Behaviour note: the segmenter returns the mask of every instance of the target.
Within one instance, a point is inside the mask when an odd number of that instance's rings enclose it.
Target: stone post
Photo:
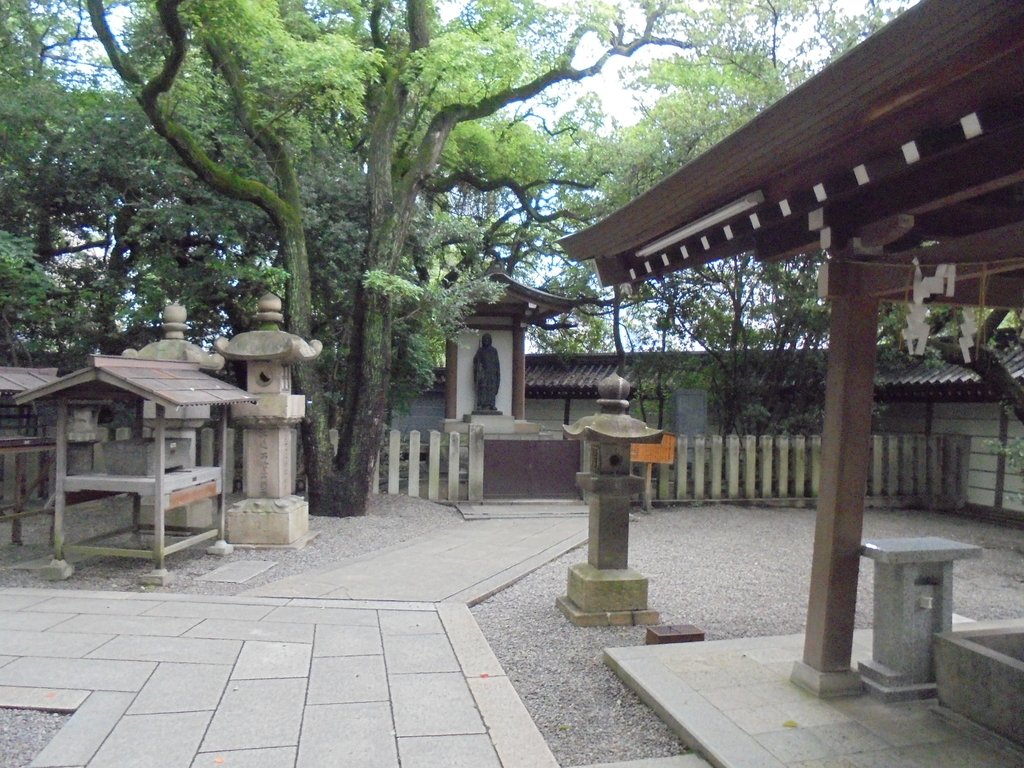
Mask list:
[[[952,624],[952,573],[954,560],[981,557],[983,548],[936,537],[865,540],[861,555],[875,562],[872,660],[858,663],[860,675],[870,694],[886,702],[928,698],[936,695],[934,655],[934,634],[950,631]]]
[[[598,383],[600,413],[580,419],[574,424],[563,428],[568,437],[586,441],[590,450],[590,471],[579,475],[580,485],[589,496],[588,562],[575,564],[569,568],[567,594],[557,598],[556,604],[569,620],[579,626],[653,624],[658,622],[658,612],[647,608],[648,579],[628,567],[629,512],[631,495],[643,489],[643,479],[629,475],[630,443],[659,443],[663,431],[648,428],[644,423],[627,415],[629,383],[615,374]]]
[[[243,492],[246,498],[232,505],[227,512],[228,537],[235,544],[300,546],[308,541],[308,502],[294,494],[296,477],[295,456],[296,426],[305,415],[305,397],[291,392],[291,367],[293,363],[314,360],[320,353],[323,345],[317,340],[308,342],[279,328],[283,320],[281,299],[272,293],[260,298],[256,319],[258,330],[242,333],[230,340],[219,338],[214,346],[226,359],[243,360],[247,363],[247,390],[258,397],[257,402],[232,405],[232,413],[235,423],[243,427]]]

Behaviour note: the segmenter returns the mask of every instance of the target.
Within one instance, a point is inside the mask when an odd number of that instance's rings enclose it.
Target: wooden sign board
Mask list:
[[[630,459],[634,462],[670,464],[674,461],[676,442],[676,436],[665,432],[660,443],[636,443],[630,445]]]

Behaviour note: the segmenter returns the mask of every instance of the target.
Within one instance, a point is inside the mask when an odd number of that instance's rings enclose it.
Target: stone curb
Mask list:
[[[480,630],[467,606],[455,603],[440,603],[435,607],[444,627],[503,768],[560,768],[557,762]]]

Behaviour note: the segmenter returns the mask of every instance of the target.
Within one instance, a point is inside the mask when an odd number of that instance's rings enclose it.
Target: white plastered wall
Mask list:
[[[475,406],[475,388],[473,378],[473,358],[480,345],[480,340],[485,333],[491,334],[493,348],[497,349],[500,368],[500,380],[496,403],[497,409],[507,416],[512,416],[512,359],[513,339],[511,330],[485,330],[469,329],[460,332],[457,338],[458,350],[458,362],[456,400],[456,418],[461,419],[464,415],[472,413]]]

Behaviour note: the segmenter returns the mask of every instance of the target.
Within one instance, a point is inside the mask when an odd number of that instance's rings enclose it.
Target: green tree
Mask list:
[[[320,4],[313,10],[295,3],[157,0],[150,6],[130,2],[131,22],[123,34],[115,33],[104,0],[87,0],[93,25],[115,70],[154,127],[191,171],[219,194],[257,206],[272,223],[288,278],[289,330],[306,337],[313,329],[310,260],[299,159],[320,133],[346,139],[359,159],[365,185],[365,237],[346,257],[358,275],[347,298],[349,327],[337,360],[344,360],[338,419],[342,445],[332,468],[327,437],[327,400],[319,367],[298,367],[295,379],[314,404],[303,431],[313,512],[356,515],[364,511],[385,422],[392,369],[397,304],[409,295],[393,278],[402,278],[422,194],[438,170],[443,150],[457,126],[494,115],[507,106],[535,97],[558,82],[579,80],[595,72],[613,55],[629,55],[650,42],[672,42],[658,37],[664,6],[647,6],[640,29],[632,33],[623,15],[593,5],[568,14],[526,0],[468,3],[455,18],[444,20],[431,2]],[[580,42],[593,33],[606,47],[591,67],[573,65]]]
[[[879,27],[899,7],[888,3],[870,3],[862,13],[846,15],[833,0],[727,0],[691,11],[683,25],[690,48],[659,59],[634,75],[633,89],[656,99],[637,124],[619,131],[618,140],[603,147],[610,174],[602,187],[605,210],[624,204],[743,125],[827,63]],[[748,254],[681,271],[640,288],[624,308],[625,327],[633,352],[668,349],[701,349],[708,360],[703,373],[720,429],[726,432],[817,429],[823,395],[823,350],[827,340],[826,308],[816,301],[817,254],[783,263],[763,263]],[[655,392],[666,385],[663,372],[650,378]]]

